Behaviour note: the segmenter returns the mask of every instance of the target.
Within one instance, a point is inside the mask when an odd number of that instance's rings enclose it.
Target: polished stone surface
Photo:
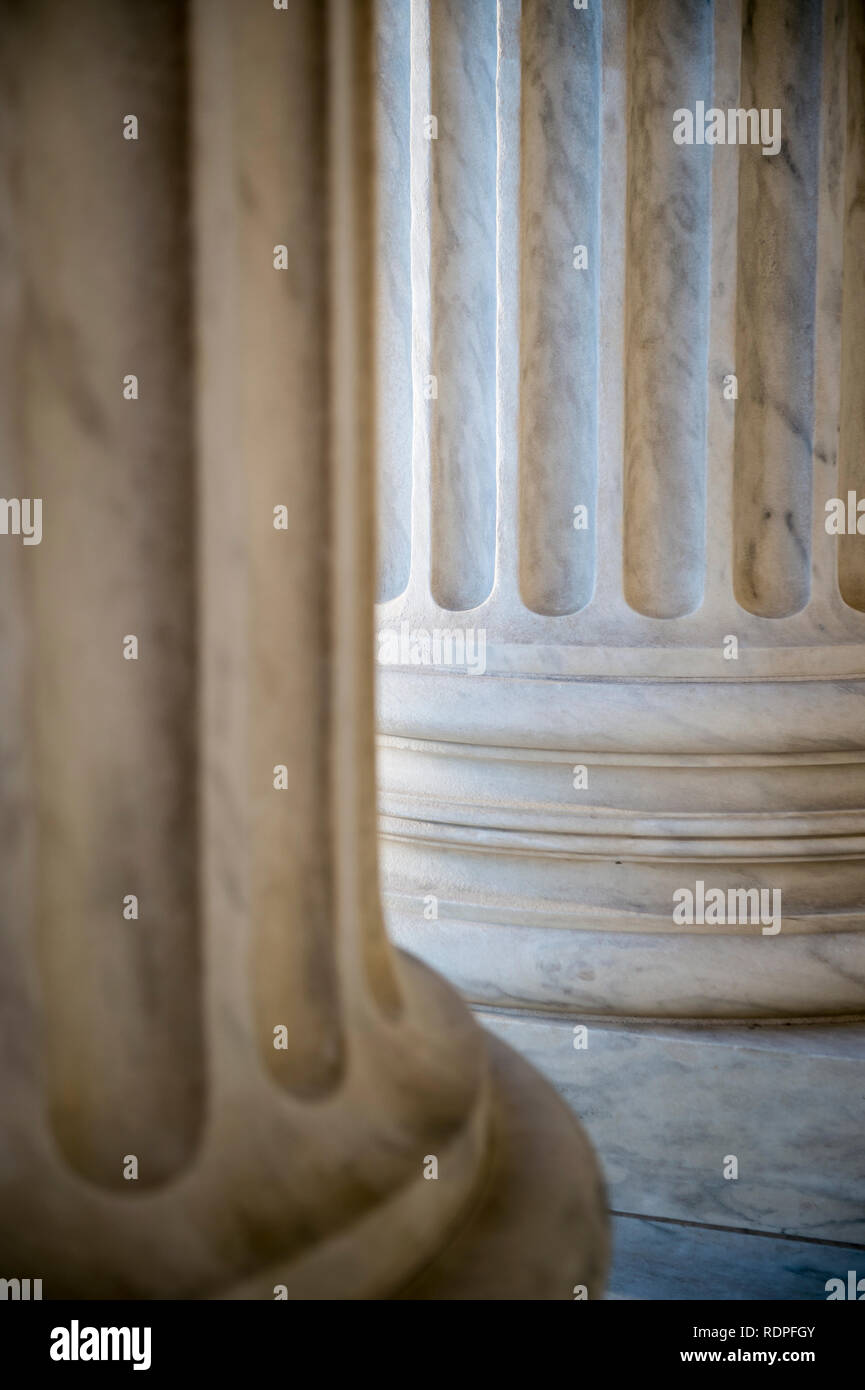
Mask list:
[[[633,4],[612,0],[590,10],[505,0],[499,7],[497,86],[479,85],[477,137],[495,116],[497,353],[472,369],[496,395],[495,461],[480,444],[462,455],[463,514],[436,499],[436,432],[467,418],[460,365],[429,357],[438,321],[467,311],[467,298],[440,294],[436,259],[478,239],[471,202],[488,184],[490,149],[471,144],[479,179],[432,220],[427,209],[438,153],[415,122],[411,138],[414,413],[411,496],[392,540],[406,580],[381,595],[378,629],[483,634],[483,673],[453,662],[382,664],[378,684],[380,819],[385,910],[393,937],[451,978],[490,1025],[543,1068],[592,1129],[617,1209],[823,1241],[863,1242],[862,1067],[865,970],[865,539],[825,531],[826,501],[863,484],[865,281],[862,275],[865,31],[861,8],[835,0]],[[674,145],[672,112],[702,98],[719,106],[781,109],[781,148]],[[754,921],[676,923],[677,894],[706,887],[780,895],[780,929],[767,936]],[[435,84],[436,50],[415,42],[411,52],[419,102]],[[570,1049],[570,1029],[589,1019],[589,1051]],[[742,1149],[740,1179],[723,1181],[721,1159]],[[427,401],[421,384],[435,369],[439,397]],[[434,582],[444,564],[452,580],[448,592]],[[478,270],[488,293],[493,267]]]
[[[617,1300],[680,1301],[826,1301],[828,1280],[840,1278],[846,1283],[849,1269],[865,1277],[865,1246],[830,1245],[775,1238],[745,1232],[616,1215],[613,1220],[613,1261],[607,1298]],[[799,1320],[807,1325],[807,1316]]]
[[[826,1241],[865,1245],[865,1155],[862,1138],[865,1103],[865,1024],[701,1025],[593,1021],[578,1016],[550,1018],[484,1010],[478,1014],[493,1034],[514,1046],[543,1071],[583,1119],[602,1161],[613,1211]],[[574,1048],[574,1026],[587,1027],[587,1047]],[[727,1157],[738,1159],[738,1178],[723,1177]]]

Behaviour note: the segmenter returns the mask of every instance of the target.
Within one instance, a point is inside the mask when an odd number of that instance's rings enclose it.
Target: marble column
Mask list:
[[[284,8],[225,0],[146,4],[85,0],[71,14],[58,0],[2,6],[2,292],[3,492],[42,500],[41,544],[1,535],[2,806],[0,1239],[4,1275],[42,1278],[44,1297],[223,1298],[572,1298],[575,1284],[599,1296],[607,1253],[599,1170],[578,1124],[545,1080],[480,1029],[450,985],[387,941],[380,911],[374,810],[372,469],[380,406],[369,384],[382,267],[374,252],[389,163],[372,80],[376,15],[366,2],[294,0]]]
[[[431,0],[412,5],[412,29],[386,57],[392,83],[410,67],[415,117],[400,128],[413,175],[387,249],[412,264],[413,450],[382,537],[378,610],[380,807],[387,910],[395,937],[450,976],[493,1029],[539,1060],[587,1118],[611,1173],[613,1206],[632,1213],[861,1243],[864,1184],[849,1067],[865,1050],[858,1021],[865,1012],[865,536],[827,531],[827,503],[863,487],[863,6],[855,0],[717,0],[712,4],[488,0],[468,8]],[[675,144],[674,110],[710,107],[781,109],[782,141],[775,156],[754,145]],[[777,933],[751,921],[676,923],[675,893],[704,888],[777,891],[782,908]],[[782,1113],[785,1066],[797,1104],[816,1107],[821,1121],[801,1144]],[[721,1182],[722,1156],[740,1146],[754,1159],[747,1182]],[[715,1075],[719,1065],[745,1077],[739,1097]],[[589,1049],[574,1053],[573,1027],[589,1024]],[[451,45],[472,55],[455,79]],[[437,140],[426,139],[422,113],[437,117]],[[385,495],[396,466],[381,456]],[[664,1044],[682,1039],[681,1062]],[[742,1052],[762,1048],[742,1072]]]

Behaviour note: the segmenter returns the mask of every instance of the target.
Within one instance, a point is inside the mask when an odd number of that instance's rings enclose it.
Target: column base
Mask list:
[[[609,1263],[609,1222],[600,1170],[586,1135],[566,1103],[535,1069],[510,1048],[489,1034],[482,1035],[489,1059],[489,1104],[482,1110],[486,1151],[475,1195],[435,1231],[446,1201],[446,1165],[459,1159],[459,1153],[439,1153],[443,1182],[418,1177],[357,1222],[323,1240],[290,1266],[273,1264],[217,1295],[225,1300],[273,1300],[278,1285],[290,1300],[537,1300],[574,1299],[576,1285],[585,1287],[584,1298],[601,1299]],[[419,1265],[413,1250],[435,1250]],[[456,1144],[473,1143],[472,1134],[464,1133]]]
[[[491,1039],[490,1055],[493,1080],[493,1114],[491,1156],[487,1181],[474,1209],[441,1254],[395,1297],[414,1300],[572,1300],[576,1297],[601,1298],[609,1260],[609,1233],[604,1190],[596,1159],[582,1129],[555,1091],[511,1048]]]

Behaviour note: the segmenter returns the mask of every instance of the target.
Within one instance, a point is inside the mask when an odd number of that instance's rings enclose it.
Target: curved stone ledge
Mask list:
[[[571,747],[594,753],[639,753],[654,757],[726,754],[740,757],[805,753],[862,755],[865,745],[865,677],[821,679],[818,673],[790,681],[721,679],[627,680],[617,677],[564,679],[539,668],[534,675],[474,675],[443,669],[392,668],[380,666],[377,685],[378,733],[391,738],[548,751]]]
[[[449,975],[473,1003],[648,1017],[734,1017],[841,1016],[865,1011],[865,753],[851,728],[848,749],[838,734],[833,751],[717,751],[717,728],[690,725],[697,752],[597,751],[590,737],[569,749],[503,745],[496,710],[487,708],[488,742],[470,743],[383,734],[379,738],[380,828],[387,912],[395,939]],[[707,889],[764,891],[766,904],[778,905],[779,921],[678,922],[673,917],[679,889],[695,892],[698,881]],[[414,721],[420,728],[441,717],[440,703]],[[634,741],[635,714],[621,739]],[[584,772],[587,784],[574,788],[576,768]],[[607,686],[610,696],[624,698],[621,687]]]
[[[386,894],[385,905],[393,939],[447,975],[473,1004],[567,1013],[580,1020],[593,1014],[626,1018],[715,1019],[844,1017],[865,1014],[865,933],[843,929],[841,924],[821,932],[763,937],[755,927],[739,928],[736,934],[707,926],[702,934],[685,929],[639,931],[546,923],[541,925],[473,919],[465,903],[438,902],[439,920],[425,920],[426,897],[412,898]],[[386,841],[382,860],[387,874],[388,858]]]

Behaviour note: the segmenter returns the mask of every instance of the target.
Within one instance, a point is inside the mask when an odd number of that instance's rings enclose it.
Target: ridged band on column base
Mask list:
[[[859,1015],[865,1008],[865,755],[861,723],[862,679],[662,682],[469,677],[393,670],[381,681],[379,721],[380,827],[387,915],[394,939],[450,978],[473,1003],[634,1017],[774,1017]]]

